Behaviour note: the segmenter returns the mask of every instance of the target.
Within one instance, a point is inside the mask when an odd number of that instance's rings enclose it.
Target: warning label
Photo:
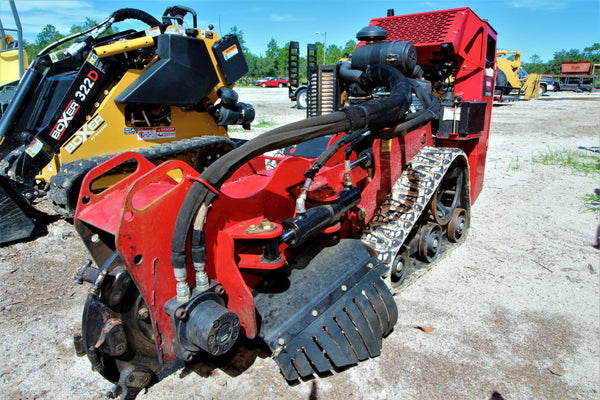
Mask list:
[[[43,143],[39,140],[35,139],[26,150],[26,152],[30,157],[34,157],[41,151],[43,147]]]
[[[222,52],[223,56],[225,60],[228,60],[237,54],[238,54],[239,51],[236,45],[234,44]]]

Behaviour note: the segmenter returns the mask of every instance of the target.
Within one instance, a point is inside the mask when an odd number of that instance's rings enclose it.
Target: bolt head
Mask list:
[[[185,309],[183,308],[178,308],[175,312],[175,317],[182,320],[186,318],[187,317],[187,313]]]
[[[143,320],[147,320],[149,318],[150,314],[148,309],[144,307],[145,308],[140,308],[137,313],[138,318],[139,318]]]

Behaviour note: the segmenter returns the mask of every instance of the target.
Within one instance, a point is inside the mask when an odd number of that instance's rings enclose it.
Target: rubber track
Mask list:
[[[70,202],[72,196],[71,192],[74,188],[79,192],[79,186],[86,173],[96,166],[109,159],[119,153],[114,153],[105,155],[78,160],[60,167],[60,171],[50,179],[50,186],[47,197],[52,201],[54,209],[65,218],[72,219],[75,211]],[[211,136],[193,138],[132,150],[132,151],[140,154],[155,164],[180,156],[186,156],[192,153],[199,154],[209,148],[214,148],[209,156],[205,157],[205,167],[235,146],[227,137]]]
[[[423,147],[409,162],[401,177],[394,185],[391,192],[385,199],[381,207],[377,210],[368,226],[364,230],[361,238],[362,242],[375,250],[380,261],[390,267],[395,257],[419,219],[453,161],[460,156],[466,158],[465,154],[461,149],[449,148]]]

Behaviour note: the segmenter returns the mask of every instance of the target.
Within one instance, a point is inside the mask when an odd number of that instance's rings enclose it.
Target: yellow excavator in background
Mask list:
[[[0,19],[0,118],[4,110],[10,101],[15,92],[19,82],[28,65],[27,55],[24,50],[24,45],[20,20],[13,0],[9,0],[15,24],[15,28],[5,28]]]
[[[14,82],[18,82],[26,68],[27,64],[27,56],[19,46],[18,42],[11,35],[5,34],[0,42],[0,87]],[[21,63],[20,60],[24,60]]]
[[[525,100],[529,100],[532,96],[535,100],[539,98],[541,75],[533,73],[529,74],[525,71],[521,64],[521,51],[497,50],[497,64],[496,93],[503,95],[508,95],[514,90],[518,90],[519,93],[523,93]],[[514,54],[513,60],[502,57],[510,54]]]

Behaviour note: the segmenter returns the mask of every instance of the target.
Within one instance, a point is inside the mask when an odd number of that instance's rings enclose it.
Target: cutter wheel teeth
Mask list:
[[[90,263],[81,268],[76,277],[78,283],[85,281],[92,284],[84,310],[82,325],[82,334],[76,334],[74,338],[75,349],[78,356],[87,355],[93,369],[115,384],[112,392],[113,398],[134,399],[140,390],[151,385],[158,380],[157,375],[161,368],[149,319],[146,314],[148,307],[133,283],[129,274],[123,267],[117,252],[108,257],[102,268],[95,268]]]

